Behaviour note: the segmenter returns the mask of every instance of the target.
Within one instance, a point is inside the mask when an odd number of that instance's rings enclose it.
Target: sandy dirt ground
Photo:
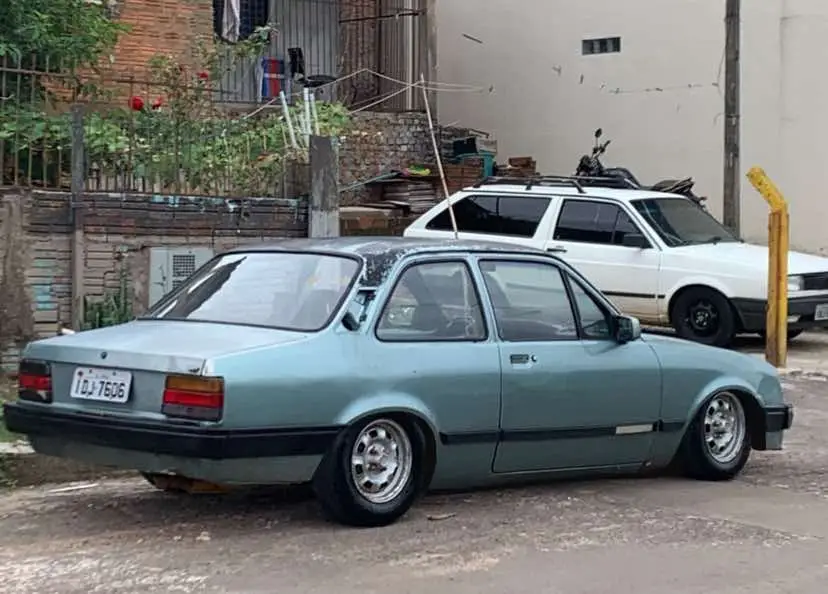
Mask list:
[[[572,482],[470,493],[433,495],[420,502],[402,522],[380,530],[353,530],[325,523],[314,501],[301,491],[221,496],[178,496],[157,492],[137,478],[21,489],[0,495],[0,593],[51,593],[202,592],[308,594],[321,593],[502,594],[650,594],[825,593],[828,575],[828,382],[815,378],[786,378],[788,399],[797,406],[795,424],[783,453],[755,453],[742,478],[725,484],[708,484],[673,478],[630,479]]]

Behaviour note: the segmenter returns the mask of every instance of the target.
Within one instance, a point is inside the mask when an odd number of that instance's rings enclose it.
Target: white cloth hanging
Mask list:
[[[229,42],[234,43],[239,41],[240,31],[240,0],[224,0],[224,6],[222,24],[222,37]]]

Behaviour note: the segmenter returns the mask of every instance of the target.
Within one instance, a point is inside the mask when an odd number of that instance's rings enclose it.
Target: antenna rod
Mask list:
[[[432,144],[445,196],[446,196],[450,218],[455,239],[459,238],[456,220],[449,192],[434,128],[424,73],[421,72],[420,85],[422,91],[429,127]]]

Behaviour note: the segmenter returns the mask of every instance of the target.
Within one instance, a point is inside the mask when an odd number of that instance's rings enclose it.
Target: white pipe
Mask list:
[[[445,196],[446,196],[448,209],[455,239],[459,239],[457,225],[452,203],[447,184],[440,153],[436,138],[429,100],[424,74],[421,71],[420,84],[424,100],[432,144]]]
[[[320,129],[319,120],[316,102],[316,97],[314,93],[310,93],[312,116],[313,114],[314,129],[316,136],[320,135]]]
[[[311,126],[312,121],[311,118],[310,92],[307,87],[303,87],[303,98],[304,118],[305,126],[306,143],[309,147],[310,144]]]
[[[406,65],[405,82],[410,84],[414,82],[416,74],[415,67],[415,60],[417,60],[417,53],[415,49],[414,24],[417,23],[417,26],[422,26],[423,18],[408,17],[404,19],[405,29],[404,34],[406,53]],[[406,102],[406,110],[414,110],[414,88],[409,88],[405,96]],[[404,10],[409,14],[414,12],[415,8],[413,0],[405,0],[404,5]],[[382,26],[381,22],[378,26]]]
[[[280,91],[280,99],[284,116],[285,118],[289,133],[292,148],[297,150],[298,146],[294,129],[291,119],[289,109],[287,103],[286,97],[284,91]]]
[[[302,136],[301,141],[305,147],[309,147],[309,143],[310,141],[308,124],[302,111],[297,112],[297,116],[299,127],[302,132]]]

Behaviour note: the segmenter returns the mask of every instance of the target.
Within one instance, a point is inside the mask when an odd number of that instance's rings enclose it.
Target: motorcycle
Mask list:
[[[595,141],[590,155],[583,155],[580,159],[575,173],[575,177],[587,178],[596,185],[611,183],[614,186],[619,186],[623,188],[655,191],[682,195],[691,199],[703,208],[706,197],[696,195],[692,190],[695,181],[690,177],[677,180],[669,179],[662,180],[651,186],[644,186],[629,169],[622,167],[615,167],[605,168],[601,162],[600,157],[606,152],[611,140],[600,142],[603,132],[601,128],[595,131],[594,137]]]

